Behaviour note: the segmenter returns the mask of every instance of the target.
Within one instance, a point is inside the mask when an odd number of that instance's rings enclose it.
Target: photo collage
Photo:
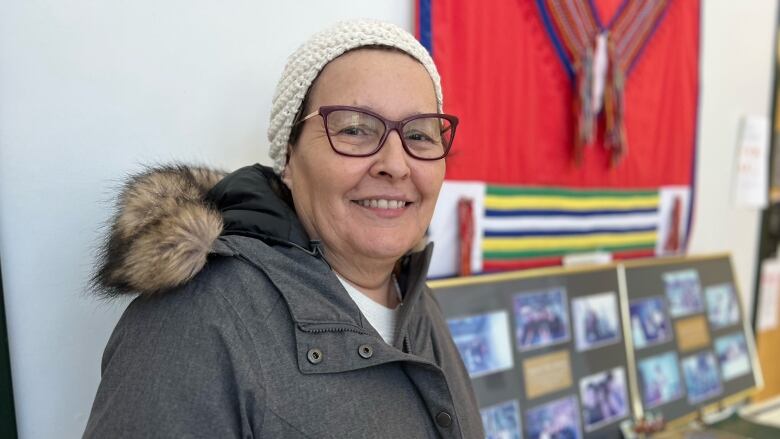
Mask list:
[[[554,438],[590,439],[620,437],[621,424],[633,418],[635,409],[662,415],[669,420],[684,416],[731,395],[755,386],[753,347],[741,313],[741,304],[732,278],[726,274],[731,262],[726,256],[720,266],[680,262],[625,265],[625,292],[620,292],[619,270],[593,269],[599,274],[546,274],[531,280],[480,282],[476,289],[461,288],[460,296],[448,303],[447,293],[438,296],[446,312],[448,326],[476,391],[486,438],[517,439]]]
[[[663,290],[659,294],[630,300],[629,307],[632,341],[636,359],[637,377],[644,410],[654,410],[678,400],[685,400],[690,407],[713,401],[724,394],[724,383],[751,372],[750,359],[744,335],[740,326],[740,306],[733,286],[730,282],[703,287],[698,272],[695,268],[662,272]],[[726,334],[712,339],[716,332],[730,331]]]
[[[631,414],[626,373],[624,363],[595,373],[578,376],[572,369],[571,355],[617,344],[623,350],[619,299],[617,292],[602,292],[570,298],[564,286],[515,292],[511,296],[512,320],[505,310],[498,310],[486,313],[449,318],[447,323],[472,381],[515,369],[515,353],[521,365],[525,391],[516,398],[483,408],[481,414],[487,438],[584,438],[591,432],[599,431],[610,425],[614,427]]]

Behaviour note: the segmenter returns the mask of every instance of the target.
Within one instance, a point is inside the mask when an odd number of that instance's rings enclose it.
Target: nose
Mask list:
[[[394,179],[400,179],[407,178],[410,174],[409,160],[412,158],[405,152],[400,136],[397,130],[393,130],[388,135],[380,151],[375,154],[375,161],[372,165],[370,170],[371,176],[380,177],[385,176]]]

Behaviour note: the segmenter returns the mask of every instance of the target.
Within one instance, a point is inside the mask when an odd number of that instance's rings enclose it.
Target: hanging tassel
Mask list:
[[[591,92],[592,96],[592,109],[595,119],[602,110],[604,99],[605,87],[607,79],[609,64],[609,53],[608,44],[609,34],[605,30],[596,37],[594,55]]]
[[[577,119],[575,139],[575,159],[578,165],[582,162],[584,149],[586,145],[590,144],[594,141],[595,135],[595,116],[593,112],[592,90],[593,78],[593,52],[589,47],[585,52],[580,61],[577,77],[577,95],[575,99],[575,116]]]
[[[575,114],[577,118],[577,129],[575,149],[575,160],[579,165],[583,158],[584,148],[595,141],[597,129],[597,118],[603,106],[609,61],[608,45],[608,34],[604,32],[597,36],[592,47],[587,47],[580,61],[577,78],[577,97],[575,101]]]
[[[611,153],[611,162],[612,166],[617,166],[626,154],[628,148],[625,132],[624,121],[624,75],[618,63],[614,62],[610,64],[604,99],[605,119],[605,146]],[[610,58],[614,60],[614,43],[610,40],[609,45]]]

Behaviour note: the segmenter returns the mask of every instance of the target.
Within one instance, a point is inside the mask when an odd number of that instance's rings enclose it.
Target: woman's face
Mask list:
[[[363,258],[393,261],[411,249],[423,236],[430,222],[445,172],[445,160],[425,161],[413,158],[404,151],[397,131],[391,132],[381,150],[370,157],[347,157],[335,153],[330,146],[321,117],[315,117],[305,122],[296,145],[291,148],[291,157],[282,178],[291,190],[297,213],[311,239],[320,239],[328,252],[348,261]],[[365,108],[392,120],[400,120],[419,113],[436,113],[437,105],[432,80],[423,66],[406,54],[386,50],[362,49],[347,53],[328,63],[310,90],[308,113],[326,105],[345,105]],[[403,207],[365,206],[366,200],[398,200],[406,202]]]

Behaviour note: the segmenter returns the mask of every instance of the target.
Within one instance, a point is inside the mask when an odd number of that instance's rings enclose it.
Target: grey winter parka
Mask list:
[[[212,186],[199,177],[204,170],[180,167],[153,171],[138,177],[127,186],[97,280],[109,292],[142,291],[120,319],[106,347],[102,365],[102,378],[84,436],[88,438],[482,438],[481,420],[468,377],[437,304],[424,281],[432,247],[406,256],[399,263],[399,280],[404,298],[394,347],[386,344],[360,313],[323,258],[316,242],[309,243],[290,205],[278,197],[278,180],[270,169],[255,164],[227,176],[200,201],[197,196],[181,199],[181,194]],[[221,216],[218,233],[206,233],[184,250],[164,239],[166,233],[199,235],[209,222],[189,207],[190,200],[200,204],[204,212]],[[194,277],[171,289],[182,278],[135,272],[136,251],[155,259],[143,263],[165,272],[189,273]],[[127,219],[127,213],[143,203],[133,197],[148,194],[147,183],[156,189],[153,206],[143,215]],[[159,192],[172,179],[188,189]],[[203,263],[198,263],[195,249],[207,242]],[[136,218],[144,224],[130,231],[121,229]],[[146,238],[155,248],[132,248]],[[168,204],[167,195],[180,199]]]

